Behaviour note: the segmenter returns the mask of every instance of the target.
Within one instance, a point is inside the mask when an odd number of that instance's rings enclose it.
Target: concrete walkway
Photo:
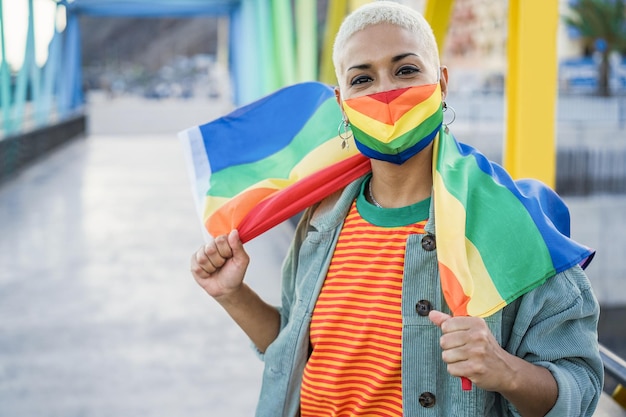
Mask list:
[[[212,299],[194,282],[189,272],[189,257],[203,243],[177,138],[169,136],[93,136],[73,142],[0,187],[0,416],[25,417],[252,416],[256,402],[262,365],[249,347],[247,339]],[[247,245],[252,257],[249,280],[269,300],[278,301],[278,270],[291,234],[287,224]]]

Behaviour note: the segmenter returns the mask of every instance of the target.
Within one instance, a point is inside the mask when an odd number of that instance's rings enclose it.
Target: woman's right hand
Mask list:
[[[244,276],[249,263],[249,257],[244,249],[237,230],[233,230],[227,235],[218,236],[211,242],[199,248],[191,258],[191,271],[196,281],[208,294],[217,299],[234,294],[242,287]]]

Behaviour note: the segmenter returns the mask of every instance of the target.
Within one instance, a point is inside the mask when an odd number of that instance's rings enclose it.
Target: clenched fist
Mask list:
[[[229,234],[216,237],[213,241],[202,246],[191,257],[191,271],[196,281],[208,294],[217,299],[237,292],[241,287],[249,262],[249,257],[244,249],[237,230],[233,230]]]

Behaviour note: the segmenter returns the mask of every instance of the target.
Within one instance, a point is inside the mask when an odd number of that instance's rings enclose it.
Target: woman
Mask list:
[[[196,281],[223,306],[254,343],[266,362],[257,416],[420,415],[455,416],[559,416],[592,415],[601,391],[603,370],[597,349],[598,306],[586,277],[578,266],[565,269],[486,318],[451,316],[447,298],[442,295],[441,274],[438,268],[432,194],[434,141],[441,135],[442,104],[447,93],[448,71],[440,65],[432,29],[418,12],[392,2],[374,2],[362,7],[346,18],[337,35],[333,56],[338,82],[336,96],[361,152],[371,158],[371,173],[310,209],[303,216],[283,268],[283,302],[280,309],[267,304],[243,282],[249,259],[235,230],[200,248],[192,257],[191,268]],[[360,108],[368,112],[368,100],[383,104],[390,114],[398,110],[390,105],[400,92],[407,93],[403,111],[411,114],[410,134],[405,126],[394,126],[391,139],[388,132],[369,129]],[[472,380],[472,390],[462,391],[459,376]],[[434,99],[437,110],[425,121],[423,107],[432,108]]]

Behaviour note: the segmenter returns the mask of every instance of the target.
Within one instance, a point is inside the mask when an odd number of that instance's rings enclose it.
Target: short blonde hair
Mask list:
[[[408,30],[413,33],[423,45],[426,58],[439,68],[439,56],[437,43],[431,27],[421,13],[407,6],[391,1],[374,1],[358,8],[344,19],[335,38],[332,57],[337,77],[339,80],[339,64],[340,56],[349,38],[357,32],[373,25],[380,24],[392,24]]]

